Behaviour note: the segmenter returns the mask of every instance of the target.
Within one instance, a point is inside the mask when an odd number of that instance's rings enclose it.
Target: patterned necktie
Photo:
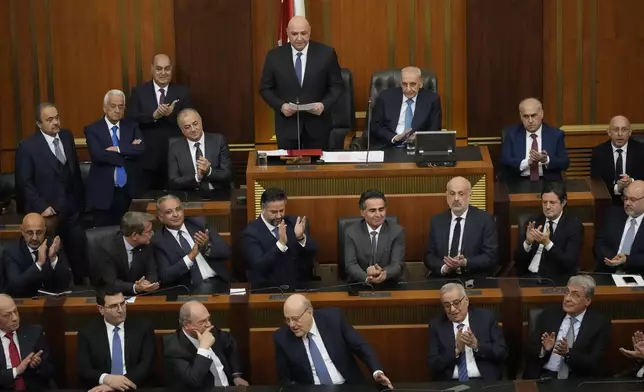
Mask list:
[[[619,181],[623,173],[623,156],[622,154],[623,150],[621,149],[616,149],[616,151],[618,155],[616,160],[615,169],[615,182]]]
[[[159,90],[160,94],[159,99],[159,104],[165,104],[166,97],[164,88],[160,88]]]
[[[200,147],[200,143],[198,142],[197,142],[194,144],[195,148],[195,161],[198,161],[201,157],[202,159],[203,155],[202,151]]]
[[[630,253],[636,232],[636,219],[631,217],[630,221],[630,225],[627,231],[622,245],[621,252],[626,255],[630,255]]]
[[[300,85],[301,86],[303,82],[302,67],[302,62],[301,60],[302,52],[298,52],[295,64],[295,70],[298,81]]]
[[[464,349],[464,351],[460,353],[458,367],[458,377],[459,381],[463,382],[469,380],[469,377],[467,367],[467,363],[466,352]],[[464,327],[464,324],[460,323],[462,324],[458,324],[457,329],[460,331],[462,331]]]
[[[272,233],[276,239],[279,239],[279,229],[278,227],[274,227],[272,231]]]
[[[566,335],[566,340],[569,350],[572,349],[574,343],[575,337],[574,326],[578,320],[574,317],[570,317],[570,325]],[[569,368],[562,356],[560,364],[560,369],[557,378],[560,379],[568,379],[569,373]]]
[[[534,162],[530,167],[530,173],[529,177],[531,182],[538,182],[539,180],[539,166],[538,162]],[[531,150],[537,151],[538,153],[539,149],[538,148],[537,135],[533,133],[529,136],[533,139],[532,140]]]
[[[13,338],[13,332],[7,332],[5,335],[6,338],[9,339],[9,354],[11,362],[11,367],[15,368],[19,366],[21,362],[20,354],[19,353],[17,347]],[[25,382],[22,375],[15,377],[14,390],[18,390],[22,391],[26,390]]]
[[[449,256],[451,257],[455,257],[459,255],[459,246],[461,231],[461,223],[462,217],[457,217],[456,219],[456,223],[454,227],[453,232],[451,244],[449,252]]]
[[[53,141],[55,151],[55,155],[56,157],[62,165],[66,165],[66,158],[61,149],[60,144],[60,139],[56,138]]]
[[[309,350],[315,371],[319,379],[321,385],[333,385],[333,383],[325,363],[319,350],[319,349],[313,339],[313,335],[309,332],[307,334]]]
[[[122,348],[121,339],[118,333],[120,327],[114,327],[113,334],[112,347],[111,370],[110,374],[115,375],[124,375],[123,364],[123,353]]]
[[[124,167],[116,167],[116,185],[121,188],[125,186],[127,182],[127,175]],[[119,127],[115,125],[111,128],[112,132],[112,142],[114,147],[119,147],[119,139],[117,133]]]
[[[405,114],[404,125],[404,130],[402,131],[406,131],[411,128],[412,124],[413,116],[412,108],[413,100],[411,98],[406,101],[407,105]]]
[[[372,252],[371,265],[375,265],[376,263],[377,240],[377,236],[378,232],[374,230],[370,232],[371,238],[371,248]]]

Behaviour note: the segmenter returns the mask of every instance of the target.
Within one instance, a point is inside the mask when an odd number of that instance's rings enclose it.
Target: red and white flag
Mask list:
[[[280,19],[277,45],[280,46],[288,42],[288,37],[286,31],[288,23],[292,17],[297,16],[305,16],[305,5],[304,0],[281,0],[280,9]]]

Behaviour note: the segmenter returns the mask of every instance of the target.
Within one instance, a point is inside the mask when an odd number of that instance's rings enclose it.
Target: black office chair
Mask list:
[[[344,91],[335,103],[330,109],[332,125],[329,142],[329,148],[331,151],[344,150],[344,141],[348,133],[354,128],[355,122],[354,86],[352,72],[346,68],[341,68],[341,74],[344,87]]]
[[[641,143],[644,143],[644,135],[632,135],[631,138]]]
[[[337,247],[338,253],[337,264],[338,262],[337,271],[337,275],[339,280],[345,281],[347,277],[346,274],[346,269],[344,253],[344,236],[345,230],[347,226],[363,219],[362,217],[340,217],[338,220],[338,236]],[[398,216],[386,216],[386,222],[391,223],[398,223]]]
[[[14,173],[2,173],[0,176],[0,214],[10,213],[12,209],[12,203],[16,198],[16,190],[15,177]]]
[[[93,221],[93,216],[92,211],[86,198],[85,203],[85,208],[81,215],[81,218],[80,218],[82,226],[86,229],[92,228],[94,226]],[[91,165],[91,161],[86,161],[82,162],[79,162],[79,168],[83,187],[85,187],[88,178]]]
[[[86,230],[87,246],[87,258],[89,263],[90,281],[93,286],[96,286],[100,278],[100,270],[98,269],[93,250],[97,248],[98,244],[108,241],[118,233],[121,227],[117,226],[105,226],[103,227],[97,227]]]

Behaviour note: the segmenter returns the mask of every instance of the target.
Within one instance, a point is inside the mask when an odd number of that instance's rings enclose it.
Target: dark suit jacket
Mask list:
[[[185,335],[182,329],[177,329],[175,333],[164,336],[163,343],[164,372],[166,376],[166,387],[179,391],[185,391],[193,389],[210,388],[214,387],[214,378],[210,370],[212,360],[196,353],[197,349]],[[223,365],[228,382],[232,387],[234,377],[242,375],[241,367],[235,340],[230,334],[215,327],[211,331],[215,338],[215,343],[211,348]]]
[[[190,286],[191,282],[190,271],[183,260],[186,255],[176,239],[165,226],[154,235],[152,241],[159,277],[163,285],[167,287],[176,284],[180,284]],[[230,275],[226,268],[225,261],[230,258],[231,253],[229,247],[214,229],[210,227],[210,241],[209,245],[201,254],[210,266],[220,278],[226,281],[230,281]],[[206,231],[205,220],[202,218],[185,219],[184,225],[192,238],[197,231]]]
[[[211,164],[211,170],[209,175],[203,177],[202,182],[207,190],[206,182],[210,182],[214,189],[225,188],[229,188],[232,175],[232,166],[229,154],[228,146],[225,138],[221,134],[213,133],[204,133],[205,152],[203,146],[200,147],[205,158],[209,160]],[[169,188],[172,190],[183,190],[188,191],[200,188],[200,184],[196,182],[195,171],[192,161],[193,157],[187,140],[184,138],[173,143],[170,147],[168,157],[168,168]]]
[[[33,135],[19,144],[16,153],[16,166],[15,170],[16,190],[18,195],[20,210],[26,213],[34,212],[41,213],[51,205],[57,213],[70,215],[84,209],[85,200],[76,149],[73,136],[69,130],[63,129],[58,134],[67,160],[66,165],[62,166],[48,146],[46,139],[38,128]]]
[[[157,267],[154,257],[153,247],[149,245],[136,248],[133,253],[132,263],[128,267],[128,258],[122,234],[119,232],[117,235],[102,243],[97,244],[96,248],[89,250],[92,254],[92,261],[96,264],[92,265],[93,284],[98,287],[111,286],[115,286],[125,295],[134,295],[133,287],[135,282],[145,276],[146,280],[153,283],[158,281]]]
[[[38,295],[38,290],[41,289],[51,292],[61,292],[69,289],[71,285],[73,277],[66,257],[63,251],[59,251],[58,258],[55,269],[52,268],[49,257],[40,271],[34,261],[23,238],[20,238],[4,249],[2,258],[5,282],[5,291],[10,295],[14,297],[30,297]],[[52,242],[52,239],[47,239],[48,249]]]
[[[281,108],[284,103],[295,103],[298,98],[301,105],[320,101],[324,106],[324,112],[319,116],[305,112],[299,113],[301,130],[316,138],[320,138],[330,132],[331,126],[331,118],[329,110],[342,93],[344,89],[336,53],[333,48],[317,42],[309,41],[303,84],[300,86],[295,71],[292,53],[292,46],[288,44],[272,49],[267,53],[262,73],[259,92],[263,99],[275,112],[275,130],[277,139],[297,139],[297,116],[285,117],[281,112]]]
[[[98,385],[100,376],[105,373],[110,374],[111,370],[111,357],[106,325],[103,319],[93,323],[80,330],[78,334],[77,365],[78,376],[83,386],[87,388],[92,388]],[[154,330],[146,324],[136,320],[125,320],[124,329],[125,336],[124,347],[126,377],[136,384],[138,388],[145,385],[152,373],[155,361],[155,351],[156,351]]]
[[[101,119],[85,127],[84,132],[91,159],[91,164],[86,186],[88,201],[92,209],[107,210],[111,205],[114,192],[114,171],[116,167],[124,167],[127,174],[127,186],[131,196],[137,193],[136,189],[137,159],[145,149],[145,141],[133,146],[132,142],[137,139],[143,139],[140,129],[136,123],[126,119],[120,120],[119,125],[120,130],[119,147],[120,152],[105,150],[112,145],[111,131],[106,124],[105,119]]]
[[[260,216],[244,229],[243,235],[242,248],[245,256],[248,280],[254,284],[265,284],[275,286],[296,284],[300,282],[305,282],[310,280],[312,276],[313,259],[317,251],[317,246],[311,237],[307,235],[304,248],[299,244],[294,233],[294,227],[297,218],[292,216],[285,216],[284,218],[287,228],[287,251],[282,253],[276,244],[277,240],[269,230]]]
[[[617,180],[615,177],[615,161],[611,141],[609,140],[594,147],[591,158],[591,177],[603,180],[606,184],[608,190],[613,199],[614,204],[623,206],[623,202],[620,195],[614,195],[614,186]],[[626,164],[626,174],[637,180],[644,179],[644,145],[631,137],[627,143]]]
[[[363,219],[352,224],[345,229],[344,252],[347,276],[350,281],[363,282],[367,279],[366,269],[371,265],[371,261],[373,256],[371,246],[371,236],[368,231],[366,221]],[[403,227],[394,223],[390,223],[385,221],[378,236],[375,263],[386,271],[388,281],[397,281],[403,276],[405,261],[405,231]]]
[[[467,265],[461,275],[457,276],[464,277],[469,275],[484,274],[492,270],[498,264],[498,241],[496,225],[493,217],[487,212],[470,205],[467,214],[464,228],[461,253],[467,260]],[[451,217],[451,211],[449,210],[432,217],[430,223],[428,248],[424,258],[424,263],[433,276],[441,277],[441,269],[443,265],[443,257],[448,256],[449,246],[449,236]]]
[[[186,108],[193,108],[188,87],[178,84],[170,83],[166,89],[166,103],[171,104],[174,100],[178,100],[173,111],[170,115],[154,120],[153,115],[158,106],[154,84],[151,80],[132,89],[131,95],[127,102],[126,118],[138,123],[145,140],[146,149],[141,162],[143,168],[148,170],[153,169],[160,163],[167,159],[168,145],[169,138],[182,135],[177,123],[177,113]]]
[[[550,160],[548,166],[542,166],[543,170],[543,178],[550,181],[562,181],[562,172],[568,169],[570,163],[568,154],[565,145],[565,136],[563,131],[559,129],[542,123],[542,150],[547,152]],[[526,130],[522,124],[517,124],[506,129],[505,137],[502,142],[502,155],[501,159],[503,167],[504,175],[508,178],[521,178],[520,164],[526,155]]]
[[[588,307],[585,314],[567,361],[569,368],[569,378],[596,377],[602,374],[602,370],[605,366],[603,361],[611,338],[611,321],[602,314]],[[526,351],[526,366],[523,379],[537,379],[543,374],[545,366],[553,352],[546,352],[544,358],[538,358],[542,347],[541,340],[542,333],[553,333],[557,334],[566,315],[560,307],[546,309],[539,316]]]
[[[340,309],[336,308],[327,308],[325,309],[316,309],[314,313],[315,322],[326,349],[335,367],[345,380],[347,384],[360,384],[365,382],[363,375],[354,357],[358,357],[372,373],[378,370],[384,370],[379,362],[374,350],[344,318]],[[295,336],[285,324],[274,332],[274,337],[277,372],[280,383],[284,385],[298,384],[311,386],[314,382],[312,371],[302,339]]]
[[[538,274],[545,277],[566,276],[574,275],[577,271],[578,267],[578,259],[583,241],[583,226],[580,220],[575,216],[571,215],[565,210],[550,238],[554,245],[549,251],[543,249]],[[520,238],[514,253],[514,260],[518,269],[520,274],[530,274],[528,268],[539,247],[539,243],[534,243],[528,252],[525,251],[524,244],[526,236],[524,228],[521,232]],[[535,227],[544,226],[547,218],[542,214],[530,218],[529,222],[535,221]]]
[[[41,350],[43,351],[40,366],[34,369],[29,366],[22,376],[27,390],[32,391],[50,390],[50,385],[55,375],[55,371],[54,366],[51,360],[51,354],[44,335],[41,325],[31,325],[27,326],[21,326],[16,332],[19,346],[21,360],[31,353],[36,353]],[[0,388],[5,389],[13,389],[14,383],[12,368],[7,369],[5,356],[4,354],[0,356]]]
[[[629,216],[624,212],[623,207],[614,206],[608,211],[603,225],[598,231],[595,238],[594,251],[596,262],[596,270],[602,272],[615,272],[616,268],[605,265],[604,260],[605,257],[611,259],[616,256],[619,249],[620,241],[625,229],[627,230],[626,223]],[[627,262],[618,267],[628,273],[637,274],[644,273],[644,230],[640,227],[638,230],[633,242],[630,253],[627,257]]]
[[[396,130],[398,123],[403,102],[403,95],[402,88],[396,87],[381,92],[378,96],[375,102],[372,114],[371,125],[371,144],[374,149],[382,148],[392,145],[391,141],[396,135]],[[442,126],[442,111],[440,98],[437,93],[425,89],[421,89],[417,96],[412,124],[413,131],[440,131]]]
[[[483,379],[487,381],[501,380],[502,375],[502,365],[508,354],[508,348],[505,342],[502,331],[492,313],[487,310],[475,308],[469,308],[469,322],[471,330],[478,341],[478,351],[474,353],[474,359]],[[429,368],[434,380],[452,380],[454,368],[459,363],[459,359],[455,355],[455,347],[456,347],[453,323],[446,316],[444,312],[430,321],[429,328],[430,333],[429,344],[429,354],[428,358]]]

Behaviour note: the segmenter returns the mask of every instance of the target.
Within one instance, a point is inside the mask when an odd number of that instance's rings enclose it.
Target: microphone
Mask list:
[[[82,290],[76,291],[68,290],[58,293],[49,292],[44,290],[40,290],[36,291],[41,295],[39,295],[32,297],[32,299],[36,299],[52,297],[58,298],[59,297],[72,295],[86,293],[93,293],[95,296],[96,292],[96,291],[92,289],[85,289],[87,290]]]
[[[375,289],[373,285],[369,283],[363,282],[353,282],[355,283],[350,283],[337,285],[327,286],[315,288],[305,289],[301,291],[308,292],[316,292],[328,289],[342,288],[346,288],[349,289],[354,286],[366,286],[370,288],[372,293],[374,293]]]
[[[555,281],[549,278],[541,277],[486,277],[487,280],[506,280],[529,281],[535,281],[539,284],[544,284],[544,281],[549,283],[551,284],[553,288],[557,288]]]
[[[443,282],[450,283],[460,283],[466,289],[466,285],[461,279],[457,278],[432,278],[430,279],[421,280],[409,281],[400,281],[396,283],[399,285],[403,285],[421,283]],[[473,288],[473,285],[470,287],[468,288]]]
[[[368,109],[367,120],[368,118],[367,127],[367,149],[365,165],[369,165],[370,144],[370,131],[371,125],[370,127],[371,121],[371,117],[372,103],[371,99],[369,99],[368,104]]]
[[[482,387],[478,389],[478,392],[493,388],[514,385],[524,383],[528,383],[535,382],[541,384],[548,382],[552,380],[552,377],[545,377],[543,376],[538,379],[532,380],[533,379],[527,380],[518,380],[511,382],[507,382],[488,385]]]
[[[288,285],[279,285],[281,286],[276,286],[264,287],[248,290],[248,294],[264,291],[273,290],[279,290],[280,294],[280,295],[284,295],[284,291],[289,290],[290,286]]]
[[[301,157],[301,145],[300,126],[300,118],[299,97],[296,97],[296,103],[297,107],[296,114],[297,130],[298,142],[298,152]]]
[[[161,289],[155,291],[147,292],[140,293],[130,297],[130,298],[135,297],[145,296],[155,294],[157,294],[168,291],[178,288],[183,288],[190,296],[190,290],[187,286],[183,285],[174,285],[176,286],[172,286]],[[213,293],[212,295],[216,296],[220,295],[218,293]]]
[[[641,384],[644,382],[644,378],[639,380],[617,380],[595,381],[586,381],[582,382],[577,385],[576,389],[578,389],[584,385],[597,385],[608,384],[606,385],[615,384]]]

